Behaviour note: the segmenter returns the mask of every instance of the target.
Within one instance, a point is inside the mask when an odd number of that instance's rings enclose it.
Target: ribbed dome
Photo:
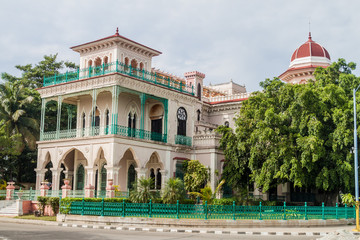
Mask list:
[[[309,33],[309,36],[308,41],[303,44],[298,48],[296,49],[292,55],[291,60],[292,61],[299,58],[308,57],[324,57],[330,60],[330,56],[327,50],[323,47],[317,43],[313,41],[311,37],[311,33]]]

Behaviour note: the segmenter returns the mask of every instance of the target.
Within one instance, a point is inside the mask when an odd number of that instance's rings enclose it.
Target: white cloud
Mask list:
[[[114,34],[116,27],[119,27],[120,34],[163,52],[161,56],[154,58],[154,66],[181,76],[186,71],[198,70],[206,74],[206,83],[218,83],[232,80],[245,85],[249,91],[259,90],[259,82],[278,75],[285,71],[289,64],[290,56],[295,49],[307,40],[309,18],[311,21],[312,38],[326,48],[335,62],[340,56],[349,61],[357,61],[360,51],[357,45],[360,34],[357,30],[360,16],[357,12],[360,6],[357,1],[296,1],[274,0],[276,1],[204,0],[193,1],[189,0],[116,1],[106,0],[99,1],[89,0],[72,1],[68,0],[54,2],[45,0],[33,1],[20,0],[3,2],[0,11],[0,26],[2,30],[0,41],[0,72],[15,73],[14,66],[18,64],[37,63],[44,54],[59,53],[59,58],[78,62],[78,55],[70,50],[69,47],[108,36]]]

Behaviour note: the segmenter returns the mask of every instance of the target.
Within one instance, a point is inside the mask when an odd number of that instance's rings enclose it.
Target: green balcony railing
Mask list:
[[[71,139],[79,137],[95,136],[113,134],[140,139],[150,140],[160,142],[167,143],[167,134],[163,134],[140,129],[136,129],[123,126],[119,125],[115,125],[112,132],[109,126],[104,127],[94,126],[96,127],[87,128],[73,129],[56,131],[44,132],[40,134],[40,141],[46,141],[62,139]]]
[[[153,72],[149,72],[138,68],[133,68],[130,66],[128,66],[123,63],[117,61],[111,63],[103,64],[98,66],[81,69],[74,71],[61,74],[56,74],[53,76],[44,76],[43,86],[48,86],[89,78],[95,76],[99,76],[111,73],[119,73],[161,86],[174,90],[185,93],[189,94],[194,95],[194,88],[180,81],[175,81],[169,77],[165,77]]]
[[[187,136],[177,135],[175,135],[175,144],[179,144],[183,145],[192,146],[192,138]]]

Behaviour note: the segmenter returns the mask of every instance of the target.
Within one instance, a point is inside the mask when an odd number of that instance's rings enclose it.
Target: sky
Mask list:
[[[153,58],[152,67],[180,76],[189,71],[199,71],[206,74],[204,85],[223,83],[231,80],[246,87],[249,92],[261,90],[259,83],[267,78],[277,77],[289,67],[291,54],[302,44],[308,40],[309,22],[313,40],[320,44],[328,50],[332,61],[342,58],[359,64],[360,50],[358,46],[360,41],[360,13],[360,1],[316,0],[282,0],[156,0],[75,0],[37,0],[33,1],[23,0],[15,1],[2,1],[0,12],[0,73],[5,72],[20,76],[20,72],[15,69],[15,65],[35,64],[42,60],[44,55],[54,54],[58,53],[59,60],[68,60],[79,64],[79,54],[69,49],[70,47],[113,35],[118,27],[121,35],[162,52],[160,56]],[[354,74],[359,75],[359,69]]]

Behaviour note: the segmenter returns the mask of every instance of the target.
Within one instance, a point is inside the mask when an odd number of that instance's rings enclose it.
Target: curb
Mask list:
[[[223,235],[244,235],[267,236],[324,236],[330,234],[330,232],[278,232],[272,231],[266,232],[252,231],[248,231],[222,230],[203,230],[183,229],[161,228],[134,227],[125,227],[121,226],[117,227],[113,226],[95,225],[78,224],[64,223],[58,223],[58,226],[64,227],[83,228],[103,229],[107,230],[128,231],[137,231],[150,232],[185,233],[210,234]],[[360,232],[354,232],[353,235],[360,236]]]

